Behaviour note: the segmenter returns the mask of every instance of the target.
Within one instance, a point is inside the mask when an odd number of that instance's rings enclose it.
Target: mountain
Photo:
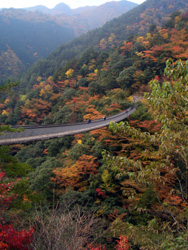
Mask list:
[[[61,44],[70,41],[75,36],[73,28],[65,22],[59,23],[52,17],[46,14],[39,12],[29,12],[25,10],[5,9],[0,12],[0,28],[1,32],[0,41],[0,71],[1,81],[9,76],[18,74],[22,72],[29,67],[40,58],[45,58],[49,53],[55,49]],[[17,67],[15,61],[19,61],[20,67]]]
[[[53,8],[51,9],[41,5],[26,8],[26,10],[31,11],[37,11],[52,15],[59,15],[63,14],[68,15],[78,15],[83,18],[87,17],[91,14],[93,16],[94,12],[98,12],[98,18],[100,18],[100,14],[102,14],[106,16],[106,10],[111,9],[111,15],[112,15],[109,20],[115,17],[119,16],[132,8],[136,7],[138,4],[126,0],[122,0],[120,1],[114,1],[108,2],[99,6],[90,6],[80,7],[75,9],[71,9],[68,5],[64,3],[60,3]]]
[[[92,7],[78,8],[78,10],[71,10],[69,6],[63,3],[60,3],[51,10],[46,7],[41,5],[26,9],[3,9],[0,13],[0,28],[1,32],[0,43],[0,72],[1,82],[7,79],[7,77],[15,76],[27,69],[35,62],[39,59],[44,58],[48,55],[60,45],[69,41],[75,37],[87,32],[87,31],[97,27],[102,26],[105,22],[118,16],[137,5],[127,1],[122,1],[117,3],[113,2],[97,7]]]
[[[27,10],[32,11],[37,11],[56,16],[60,17],[62,15],[67,15],[63,17],[65,21],[69,20],[69,22],[74,23],[76,24],[77,22],[81,24],[85,27],[85,32],[92,29],[99,27],[103,25],[108,21],[113,19],[114,18],[118,17],[124,13],[137,6],[138,4],[129,1],[123,0],[119,1],[116,1],[108,2],[99,6],[87,6],[74,9],[72,9],[67,5],[63,3],[60,3],[54,7],[55,8],[50,9],[44,6],[38,6],[26,8]],[[77,30],[76,34],[79,35],[84,32],[79,33]]]
[[[136,106],[136,111],[126,121],[119,124],[111,123],[108,128],[103,128],[84,133],[22,145],[18,144],[13,146],[0,148],[1,169],[0,177],[3,188],[1,198],[9,198],[6,189],[16,195],[13,203],[4,203],[5,219],[14,225],[14,218],[18,221],[17,230],[27,235],[23,227],[25,221],[35,228],[31,242],[31,246],[25,241],[31,249],[47,249],[49,245],[54,249],[76,249],[121,249],[187,249],[187,188],[188,130],[187,81],[188,63],[188,16],[187,5],[186,1],[176,2],[167,0],[167,6],[164,1],[150,1],[125,17],[114,20],[102,28],[88,33],[61,47],[46,59],[35,64],[21,80],[22,89],[16,88],[14,83],[9,83],[1,88],[0,125],[17,124],[21,125],[38,124],[56,124],[92,121],[90,126],[95,127],[95,120],[122,112],[127,113],[131,105]],[[21,235],[10,231],[10,226],[5,231],[3,242],[8,243],[13,234]],[[135,22],[120,23],[136,15]],[[10,128],[0,126],[3,132]],[[10,185],[10,180],[16,183],[16,187]],[[51,131],[55,128],[49,125],[47,130]],[[34,127],[42,133],[42,127]],[[173,8],[177,9],[173,13],[168,10]],[[15,239],[11,245],[15,247]],[[144,92],[148,92],[143,99]]]
[[[76,10],[75,9],[73,13],[75,13],[86,20],[87,20],[87,26],[89,29],[99,27],[106,23],[108,21],[114,18],[116,18],[120,16],[138,5],[134,3],[124,0],[121,1],[116,1],[108,2],[99,6],[95,6],[88,8],[84,8],[78,12],[76,12]]]
[[[36,75],[42,75],[47,77],[51,75],[60,68],[73,58],[77,57],[83,53],[87,48],[92,47],[97,47],[101,43],[108,43],[108,39],[112,33],[117,41],[123,41],[131,38],[131,36],[136,34],[141,36],[156,27],[159,27],[169,20],[170,16],[174,12],[180,11],[184,11],[188,10],[188,5],[187,1],[183,0],[147,0],[147,1],[119,17],[113,20],[106,23],[103,27],[90,31],[86,34],[74,39],[67,44],[61,46],[44,60],[38,62],[31,67],[27,73],[22,77],[21,81],[24,87],[29,81],[32,85],[31,76]]]
[[[58,15],[63,14],[70,15],[72,12],[71,8],[67,5],[63,3],[58,3],[60,4],[57,4],[54,8],[50,9],[42,5],[40,5],[32,7],[25,8],[26,10],[31,11],[37,11],[47,14],[54,15]]]

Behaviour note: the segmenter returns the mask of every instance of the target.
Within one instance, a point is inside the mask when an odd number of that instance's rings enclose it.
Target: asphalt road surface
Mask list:
[[[102,119],[98,120],[94,120],[89,123],[84,122],[72,124],[53,125],[33,126],[24,126],[22,127],[26,130],[19,132],[3,132],[0,136],[0,145],[9,145],[13,144],[30,142],[31,141],[44,140],[61,137],[68,135],[72,135],[97,129],[107,126],[108,126],[111,121],[115,122],[119,122],[123,120],[132,114],[136,109],[135,107],[132,107],[116,115],[109,117],[106,118],[106,120]]]

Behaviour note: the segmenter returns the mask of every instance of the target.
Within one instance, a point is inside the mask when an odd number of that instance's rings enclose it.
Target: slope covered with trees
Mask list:
[[[77,13],[74,15],[65,14],[62,9],[66,7],[62,4],[57,5],[51,12],[49,9],[43,7],[31,9],[36,11],[30,11],[22,9],[4,9],[0,11],[0,27],[1,31],[0,46],[0,73],[1,81],[5,80],[9,77],[18,75],[30,67],[35,62],[39,59],[44,58],[48,55],[60,45],[69,41],[75,37],[87,32],[89,30],[101,26],[109,20],[119,16],[137,5],[126,1],[125,2],[111,3],[106,4],[87,11],[82,9],[83,13]]]
[[[140,34],[121,40],[113,33],[100,39],[94,48],[88,48],[79,56],[72,59],[65,62],[46,78],[40,71],[32,75],[32,80],[28,77],[30,89],[27,93],[19,92],[15,87],[6,95],[2,96],[0,105],[1,115],[1,124],[40,124],[72,122],[99,118],[105,115],[114,114],[129,107],[136,100],[141,100],[137,105],[137,111],[126,121],[117,125],[112,123],[109,129],[105,128],[78,135],[38,142],[30,145],[12,145],[9,152],[3,147],[0,155],[2,159],[1,170],[11,177],[14,164],[9,164],[9,159],[5,156],[13,154],[17,159],[15,163],[18,169],[25,188],[17,188],[15,192],[20,201],[15,204],[14,211],[18,208],[30,221],[25,220],[24,229],[29,231],[32,225],[32,240],[29,245],[34,248],[46,249],[47,244],[57,249],[69,245],[73,249],[131,249],[170,250],[187,248],[187,172],[188,112],[187,107],[188,85],[188,64],[187,60],[188,44],[188,13],[175,12],[162,27],[152,26],[144,36]],[[42,203],[37,205],[37,211],[33,208],[40,197]],[[26,193],[18,193],[25,189]],[[148,93],[144,98],[144,92]]]
[[[186,11],[188,7],[186,1],[182,0],[177,2],[176,0],[171,0],[167,1],[161,0],[158,1],[147,1],[131,10],[120,17],[109,22],[102,27],[91,31],[86,34],[79,37],[73,40],[69,43],[61,46],[48,57],[45,59],[33,65],[25,75],[21,79],[21,84],[26,88],[27,83],[35,84],[32,80],[33,78],[35,79],[38,75],[42,75],[46,77],[53,75],[55,71],[65,65],[66,62],[72,58],[81,56],[80,55],[84,52],[86,48],[93,47],[97,47],[99,43],[109,39],[112,33],[114,35],[118,43],[122,41],[131,39],[131,36],[137,34],[142,36],[144,34],[148,32],[153,32],[151,30],[161,26],[168,20],[170,15],[175,11]],[[149,22],[146,20],[150,20]]]

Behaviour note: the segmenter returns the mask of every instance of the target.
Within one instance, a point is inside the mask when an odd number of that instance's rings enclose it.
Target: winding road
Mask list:
[[[0,145],[8,145],[20,143],[24,143],[33,141],[44,140],[61,137],[68,135],[72,135],[89,131],[101,128],[107,126],[108,126],[111,121],[115,122],[119,122],[123,120],[132,114],[136,109],[134,106],[116,115],[109,117],[106,118],[106,120],[102,119],[96,120],[94,120],[89,123],[84,122],[72,124],[53,125],[33,126],[22,126],[23,129],[24,127],[24,131],[18,132],[3,132],[0,136]]]

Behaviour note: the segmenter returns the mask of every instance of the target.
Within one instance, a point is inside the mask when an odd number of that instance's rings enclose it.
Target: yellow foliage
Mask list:
[[[65,74],[66,74],[67,78],[69,78],[73,76],[74,70],[70,68]]]
[[[28,98],[25,103],[25,107],[28,108],[30,107],[30,100]]]
[[[130,96],[126,99],[128,99],[128,101],[133,102],[133,96]]]
[[[52,90],[52,88],[49,84],[45,86],[44,89],[47,93],[51,92]]]
[[[92,59],[89,64],[89,68],[90,70],[94,68],[96,63],[96,60],[94,59]]]
[[[144,41],[144,37],[140,36],[138,37],[137,38],[137,42],[141,42]]]
[[[82,144],[82,140],[78,140],[77,142],[78,144]]]
[[[20,101],[25,101],[26,97],[26,95],[20,95]]]
[[[39,86],[42,88],[45,86],[45,82],[40,82]]]
[[[9,98],[8,98],[6,98],[4,102],[5,104],[11,101],[10,100]]]
[[[146,34],[146,39],[149,40],[153,39],[152,38],[151,34],[149,33]]]
[[[39,82],[41,81],[42,77],[40,76],[38,76],[36,80]]]
[[[45,90],[42,88],[40,92],[40,96],[43,96],[45,94]]]
[[[181,19],[181,17],[180,16],[176,16],[175,19],[175,24],[177,24]]]
[[[53,77],[51,76],[49,76],[48,79],[48,81],[53,81]]]
[[[2,115],[8,116],[8,112],[5,110],[3,110],[2,113]]]
[[[142,57],[144,55],[143,52],[137,52],[136,50],[135,54],[138,56]]]

